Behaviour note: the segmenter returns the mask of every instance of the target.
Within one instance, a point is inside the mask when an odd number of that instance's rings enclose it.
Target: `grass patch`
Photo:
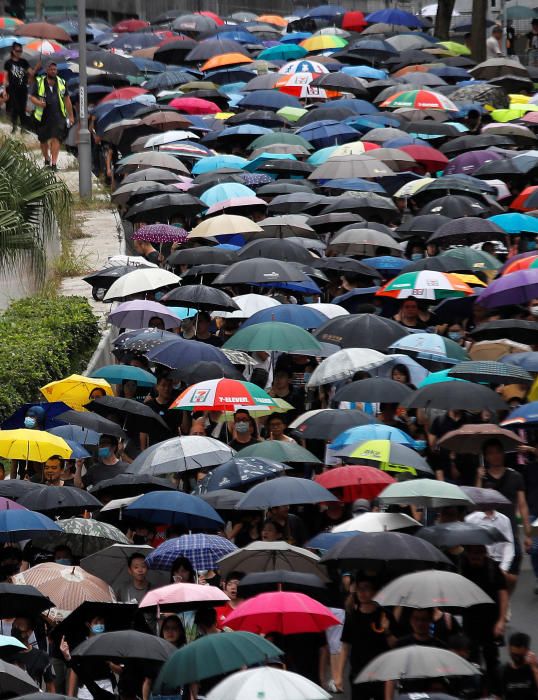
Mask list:
[[[68,277],[79,277],[89,272],[91,268],[89,261],[90,253],[76,252],[72,243],[70,240],[64,240],[62,244],[62,252],[55,262],[53,276],[59,281]]]

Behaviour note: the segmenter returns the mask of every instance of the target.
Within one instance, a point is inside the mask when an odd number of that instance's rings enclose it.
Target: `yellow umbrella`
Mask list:
[[[91,399],[90,394],[96,389],[101,389],[110,396],[114,396],[114,393],[110,385],[106,380],[74,374],[61,380],[51,382],[39,389],[48,402],[62,401],[75,410],[83,411],[85,406]]]
[[[63,438],[56,436],[45,431],[28,429],[4,430],[0,431],[0,457],[7,459],[34,461],[43,463],[55,454],[66,459],[71,456],[72,450]]]
[[[238,215],[223,214],[218,216],[207,218],[190,231],[188,238],[205,238],[228,234],[248,234],[263,233],[263,229],[257,224],[246,217]]]
[[[475,275],[471,274],[457,273],[453,273],[455,277],[458,277],[462,281],[469,285],[487,286],[487,284],[481,280]]]
[[[417,192],[428,184],[434,181],[434,178],[427,177],[417,180],[413,180],[407,183],[400,188],[393,196],[399,198],[405,198],[414,196]]]
[[[538,401],[538,377],[534,382],[529,392],[528,397],[527,397],[529,402]]]

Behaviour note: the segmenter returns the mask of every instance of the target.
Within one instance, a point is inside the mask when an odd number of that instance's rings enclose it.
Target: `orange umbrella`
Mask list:
[[[201,70],[203,71],[207,71],[225,66],[236,64],[244,64],[254,62],[251,58],[239,53],[225,53],[213,57],[209,59],[202,65]]]
[[[433,64],[415,64],[413,65],[406,66],[393,73],[392,72],[392,77],[400,77],[404,76],[408,73],[413,72],[428,72]]]
[[[510,209],[514,209],[523,212],[535,210],[535,206],[526,206],[526,202],[529,197],[538,190],[538,186],[527,186],[521,192],[513,201],[510,205]]]
[[[14,33],[15,35],[22,36],[26,36],[44,39],[54,40],[62,42],[71,42],[72,39],[68,33],[61,27],[45,22],[33,22],[18,26]]]
[[[261,15],[257,17],[259,22],[263,22],[274,25],[280,27],[287,27],[288,21],[281,16],[277,15]]]

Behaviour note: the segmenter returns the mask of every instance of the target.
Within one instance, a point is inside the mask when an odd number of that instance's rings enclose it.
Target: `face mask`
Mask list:
[[[94,624],[96,625],[91,625],[90,629],[93,634],[97,634],[104,633],[105,631],[105,625],[103,624]]]
[[[101,458],[105,458],[109,457],[111,452],[110,447],[99,447],[98,450],[98,457]]]
[[[32,429],[36,427],[37,422],[35,417],[31,416],[26,416],[24,419],[24,427],[28,429]]]
[[[423,254],[421,253],[412,253],[410,257],[411,261],[417,261],[422,259],[423,258]]]
[[[243,434],[248,433],[249,429],[249,423],[245,422],[239,422],[235,424],[235,426],[236,432],[239,434]]]
[[[55,563],[63,565],[71,566],[73,562],[69,559],[57,559]]]
[[[427,444],[425,440],[415,440],[413,445],[414,449],[420,452],[421,451],[425,450],[427,446]]]
[[[529,312],[530,310],[531,315],[538,317],[538,305],[536,305],[531,307],[530,306]]]
[[[459,332],[449,332],[448,335],[449,339],[454,340],[452,341],[459,342],[462,338],[462,334]]]

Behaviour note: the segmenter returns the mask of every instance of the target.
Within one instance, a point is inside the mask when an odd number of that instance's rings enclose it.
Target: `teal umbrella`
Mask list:
[[[127,365],[106,365],[93,372],[91,376],[95,378],[101,378],[106,380],[111,384],[120,384],[126,380],[136,381],[139,386],[151,387],[155,385],[157,380],[151,373],[138,367]]]
[[[319,355],[322,351],[322,346],[312,335],[305,330],[292,324],[273,321],[257,324],[237,331],[224,345],[223,349],[250,351],[276,351],[309,355]]]
[[[412,505],[425,508],[436,508],[453,505],[462,506],[471,505],[473,502],[461,488],[454,484],[433,479],[419,479],[415,480],[399,482],[391,484],[379,495],[379,500],[385,504]]]
[[[454,377],[448,376],[449,369],[439,371],[431,373],[417,385],[417,388],[422,388],[431,384],[439,383],[440,382],[453,381],[458,380]],[[466,381],[461,379],[458,381]]]
[[[204,636],[177,650],[164,664],[156,681],[155,690],[161,693],[168,693],[175,690],[179,687],[216,676],[221,676],[244,667],[266,663],[269,659],[281,656],[283,652],[277,647],[259,635],[249,632],[238,631]]]
[[[300,59],[307,55],[308,51],[304,47],[293,44],[282,45],[282,43],[265,49],[258,54],[256,58],[270,61],[277,60],[289,61],[295,59]]]
[[[240,458],[255,457],[269,459],[278,462],[288,464],[294,463],[311,464],[320,463],[320,460],[313,454],[299,445],[293,442],[287,442],[276,440],[268,440],[243,448],[240,452]]]

